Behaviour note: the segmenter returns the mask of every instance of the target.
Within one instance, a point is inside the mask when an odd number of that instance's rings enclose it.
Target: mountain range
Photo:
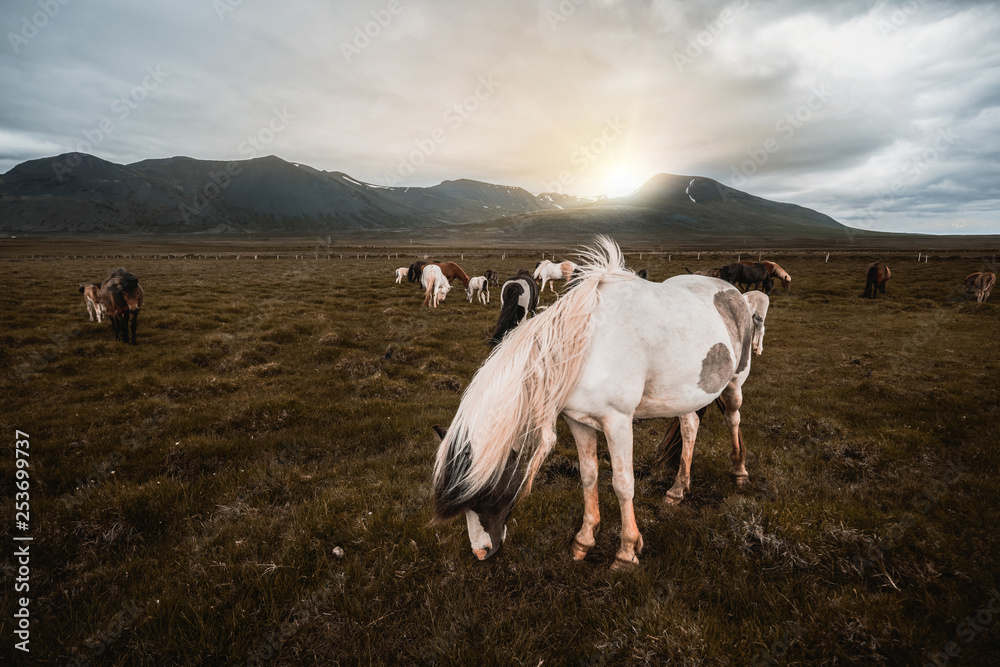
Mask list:
[[[0,232],[62,234],[99,233],[160,235],[202,233],[314,233],[389,237],[409,235],[461,235],[476,239],[572,237],[606,233],[638,239],[718,239],[720,235],[779,239],[786,236],[818,238],[864,234],[808,208],[765,200],[703,177],[658,174],[625,198],[579,197],[557,193],[533,194],[521,188],[465,179],[445,181],[432,187],[390,187],[364,183],[340,172],[319,170],[272,156],[240,161],[211,161],[180,157],[145,160],[124,166],[88,154],[70,153],[24,162],[0,176]]]

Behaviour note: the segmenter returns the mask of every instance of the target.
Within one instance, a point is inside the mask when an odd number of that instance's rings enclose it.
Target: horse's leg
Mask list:
[[[133,345],[137,344],[136,336],[137,322],[139,312],[140,311],[136,310],[131,313],[131,342]]]
[[[596,429],[564,416],[577,445],[580,473],[583,490],[584,510],[582,527],[574,538],[570,551],[571,558],[578,561],[583,560],[589,551],[596,543],[595,535],[600,527],[600,516],[597,485],[598,479],[597,434]]]
[[[638,564],[638,558],[643,546],[643,540],[635,519],[633,503],[634,492],[632,415],[614,414],[604,419],[603,428],[608,444],[613,470],[613,487],[619,502],[622,522],[620,547],[611,569],[616,569],[624,565]]]
[[[667,492],[663,501],[668,504],[677,504],[681,502],[686,491],[690,491],[690,467],[697,433],[700,421],[698,413],[689,413],[678,417],[682,443],[681,459],[674,485]]]
[[[724,415],[726,423],[729,428],[732,446],[731,452],[732,474],[737,487],[742,488],[747,484],[749,477],[745,467],[745,459],[746,451],[740,428],[740,416],[739,409],[742,404],[742,389],[733,381],[723,391],[720,397],[725,407]]]

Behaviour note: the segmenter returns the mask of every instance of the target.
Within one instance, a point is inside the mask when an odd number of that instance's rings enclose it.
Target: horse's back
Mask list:
[[[680,275],[658,284],[640,280],[616,281],[601,286],[590,350],[578,387],[570,401],[570,409],[582,412],[613,409],[640,417],[675,416],[696,410],[713,401],[732,380],[748,372],[752,329],[750,308],[741,293],[731,285],[719,279],[693,275]]]

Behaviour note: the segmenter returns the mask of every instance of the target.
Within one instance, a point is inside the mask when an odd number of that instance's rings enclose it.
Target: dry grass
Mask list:
[[[869,255],[840,255],[825,264],[821,254],[770,252],[794,277],[794,292],[773,294],[763,356],[755,358],[742,412],[752,489],[733,491],[721,418],[710,410],[696,446],[691,496],[674,510],[659,506],[673,475],[648,467],[664,422],[636,423],[637,516],[647,544],[638,570],[611,574],[619,523],[606,454],[602,454],[601,503],[604,526],[586,563],[570,563],[567,548],[583,514],[575,450],[565,428],[530,497],[516,508],[502,553],[482,564],[473,559],[461,523],[432,527],[429,479],[437,440],[429,426],[449,423],[462,391],[488,352],[485,342],[500,307],[496,289],[490,306],[466,303],[457,287],[437,311],[421,307],[417,287],[393,284],[393,270],[416,259],[186,260],[0,260],[3,427],[31,434],[31,663],[64,664],[77,657],[109,664],[591,664],[923,664],[954,641],[960,664],[990,664],[1000,648],[1000,617],[982,615],[971,638],[962,622],[986,607],[1000,583],[996,439],[1000,308],[961,300],[961,279],[984,264],[972,255],[917,264],[909,254],[880,254],[894,270],[885,299],[860,300]],[[88,323],[77,285],[121,264],[139,276],[147,296],[135,348],[115,344],[106,326]],[[723,256],[638,257],[628,259],[655,279],[723,263]],[[472,274],[534,266],[539,254],[506,257],[481,253],[460,263]],[[5,559],[1,662],[12,653],[13,560]],[[13,517],[13,486],[5,484],[4,515]],[[4,479],[13,478],[12,442],[3,461]],[[431,253],[458,260],[455,250]]]

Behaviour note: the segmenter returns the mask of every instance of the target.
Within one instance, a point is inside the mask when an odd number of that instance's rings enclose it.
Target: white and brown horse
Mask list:
[[[84,295],[85,301],[90,321],[95,321],[95,316],[98,323],[102,322],[105,315],[105,308],[100,298],[101,283],[92,283],[87,285],[81,284],[78,291]]]
[[[473,303],[474,297],[478,292],[478,300],[484,305],[488,304],[490,299],[488,278],[485,276],[470,278],[467,290],[467,299],[469,303]]]
[[[534,280],[540,285],[540,290],[544,291],[545,286],[548,281],[562,280],[569,282],[573,277],[574,271],[577,269],[577,265],[570,261],[564,261],[560,263],[555,263],[549,260],[543,260],[537,264],[532,276]],[[556,292],[552,283],[550,282],[549,287],[551,292],[555,294]]]
[[[100,297],[111,325],[116,340],[120,340],[125,343],[137,344],[136,336],[137,318],[144,299],[143,289],[140,285],[137,277],[121,268],[112,272],[109,278],[105,280],[101,287]],[[131,329],[131,341],[129,335]]]
[[[988,300],[991,291],[996,281],[996,275],[991,272],[979,272],[968,275],[965,280],[966,291],[970,293],[975,293],[977,302],[982,303]]]
[[[451,284],[438,265],[434,264],[430,264],[423,267],[421,275],[421,284],[425,291],[425,296],[423,302],[423,306],[431,306],[436,309],[439,302],[444,301],[447,294],[451,288]]]
[[[400,267],[395,270],[395,280],[396,284],[401,284],[403,279],[407,277],[408,271],[408,267]]]
[[[698,427],[697,411],[721,397],[732,442],[732,472],[739,484],[746,483],[745,450],[739,432],[742,386],[749,373],[754,321],[748,302],[735,287],[716,279],[684,275],[657,284],[642,280],[626,269],[619,247],[609,239],[599,236],[596,247],[587,251],[573,288],[543,313],[511,331],[476,373],[463,396],[455,416],[438,449],[434,471],[435,521],[465,515],[473,552],[482,560],[498,550],[506,536],[506,520],[519,493],[529,492],[535,475],[556,443],[556,421],[560,415],[566,420],[577,445],[584,497],[583,523],[570,548],[573,559],[582,560],[593,546],[599,524],[597,431],[606,435],[613,473],[612,481],[621,511],[620,545],[614,565],[637,563],[643,543],[633,509],[634,486],[632,421],[636,418],[680,417],[684,462],[667,497],[676,502],[689,487],[689,466]]]

